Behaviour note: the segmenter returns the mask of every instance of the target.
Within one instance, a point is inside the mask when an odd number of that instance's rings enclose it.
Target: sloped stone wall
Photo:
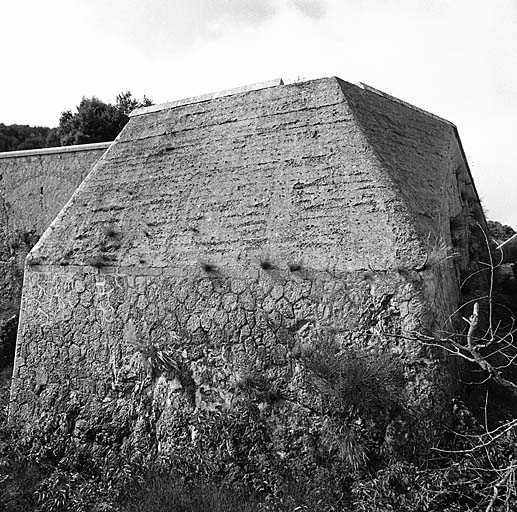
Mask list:
[[[87,400],[132,400],[136,389],[144,389],[152,402],[155,421],[165,431],[184,410],[216,410],[230,405],[235,382],[259,373],[287,400],[310,407],[317,394],[306,385],[304,370],[297,357],[306,344],[313,348],[322,332],[343,347],[383,350],[399,356],[405,367],[407,403],[437,417],[454,391],[453,364],[403,335],[414,330],[432,336],[444,327],[460,301],[459,272],[445,250],[451,243],[450,216],[467,215],[458,176],[468,181],[468,170],[455,165],[462,159],[451,125],[433,120],[428,132],[426,114],[396,110],[394,126],[404,137],[385,131],[393,141],[384,144],[379,133],[369,130],[384,105],[356,87],[333,78],[246,93],[134,116],[28,257],[11,399],[11,417],[26,421],[43,411],[54,410],[70,392]],[[411,178],[409,191],[401,191],[411,172],[426,178],[423,199],[418,199],[418,179]],[[456,244],[468,263],[468,233]],[[426,156],[411,160],[412,147]],[[401,169],[397,168],[396,147],[400,145]],[[373,121],[362,118],[374,109]],[[405,116],[412,116],[407,127],[401,123]]]

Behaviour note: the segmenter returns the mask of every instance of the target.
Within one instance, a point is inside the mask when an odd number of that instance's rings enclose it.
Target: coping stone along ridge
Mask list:
[[[409,103],[382,91],[362,82],[359,82],[358,85],[365,90],[372,92],[376,94],[392,101],[396,102],[409,108],[413,110],[421,113],[425,115],[447,124],[456,129],[456,125],[446,119],[443,118]]]
[[[132,117],[160,111],[180,106],[207,101],[218,98],[258,90],[284,85],[284,81],[280,78],[279,78],[268,81],[255,83],[248,85],[230,89],[223,90],[202,95],[182,99],[166,103],[139,108],[130,113],[129,116]]]
[[[100,149],[107,149],[112,144],[111,140],[110,142],[93,143],[87,144],[68,146],[55,147],[24,150],[4,152],[0,152],[0,159],[28,156],[34,156],[59,153],[67,153]]]

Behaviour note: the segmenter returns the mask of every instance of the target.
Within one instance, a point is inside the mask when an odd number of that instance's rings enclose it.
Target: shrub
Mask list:
[[[21,510],[43,512],[73,510],[78,512],[119,510],[119,506],[131,498],[140,488],[143,473],[152,454],[138,445],[137,440],[130,437],[138,417],[145,416],[141,408],[129,403],[83,403],[70,396],[66,406],[57,414],[43,415],[30,430],[18,431],[4,426],[0,429],[0,503],[4,504],[6,512]]]
[[[174,477],[170,473],[162,472],[150,472],[143,487],[144,491],[125,507],[126,512],[161,512],[170,510],[176,512],[259,512],[263,509],[256,497],[250,496],[235,486],[229,488],[225,486],[196,482],[187,483]]]
[[[381,458],[381,451],[391,451],[398,448],[397,443],[406,442],[394,436],[387,436],[388,427],[396,428],[406,414],[404,406],[404,394],[405,382],[403,368],[400,359],[384,351],[369,351],[348,348],[343,349],[329,336],[321,336],[313,342],[316,348],[299,354],[319,397],[320,445],[331,455],[344,462],[349,470],[356,471]]]
[[[357,413],[373,418],[389,416],[402,407],[404,383],[403,369],[399,358],[384,351],[367,351],[355,349],[342,349],[331,340],[318,340],[317,348],[303,357],[304,363],[314,380],[323,400],[323,413],[329,416],[345,419],[352,417]]]

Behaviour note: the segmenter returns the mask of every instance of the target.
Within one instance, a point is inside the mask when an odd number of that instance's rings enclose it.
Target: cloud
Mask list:
[[[86,25],[89,31],[108,40],[131,45],[150,54],[175,54],[213,37],[223,37],[226,33],[247,25],[257,26],[274,16],[276,11],[273,0],[177,0],[173,2],[166,0],[113,0],[109,2],[102,0],[81,0],[82,15],[79,23]]]
[[[326,4],[321,0],[293,0],[294,6],[304,14],[310,18],[317,20],[321,19],[325,15],[326,11]]]
[[[259,1],[255,0],[225,0],[221,1],[212,1],[212,7],[218,6],[214,9],[214,13],[219,11],[221,14],[225,14],[235,19],[244,23],[256,25],[272,17],[276,11],[273,5],[273,0],[267,0]],[[201,4],[206,5],[202,1]]]
[[[6,2],[0,18],[0,42],[8,50],[2,58],[7,80],[3,80],[0,101],[1,122],[55,125],[61,111],[73,108],[84,94],[112,102],[119,91],[130,89],[137,97],[145,94],[161,102],[278,77],[289,78],[337,75],[348,81],[362,81],[448,119],[457,124],[480,195],[485,197],[490,216],[517,227],[517,213],[514,207],[517,182],[514,163],[517,159],[516,131],[513,121],[517,116],[517,38],[517,1],[499,0],[496,7],[485,0],[251,0],[45,0]]]
[[[326,12],[326,3],[330,0],[139,0],[79,0],[79,15],[77,21],[85,31],[105,40],[107,45],[117,44],[122,46],[129,45],[150,55],[177,54],[194,46],[203,44],[207,41],[226,37],[230,33],[240,30],[246,27],[257,28],[286,12],[299,13],[311,20],[320,20]]]

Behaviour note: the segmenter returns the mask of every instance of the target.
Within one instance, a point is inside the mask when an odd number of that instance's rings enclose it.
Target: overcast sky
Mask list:
[[[450,120],[457,125],[487,216],[517,226],[517,0],[100,0],[13,0],[0,3],[0,41],[2,52],[0,91],[0,123],[57,126],[61,111],[75,108],[83,96],[94,96],[112,102],[120,91],[129,90],[138,98],[145,94],[158,103],[283,76],[285,81],[334,75],[351,82],[361,81]]]

